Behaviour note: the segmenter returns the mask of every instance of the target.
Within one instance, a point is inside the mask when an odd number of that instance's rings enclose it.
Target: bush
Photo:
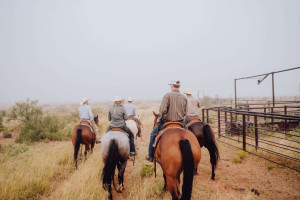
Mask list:
[[[236,163],[242,163],[243,160],[247,160],[246,159],[248,155],[248,153],[244,151],[241,151],[237,153],[237,155],[233,158],[233,162]]]
[[[65,124],[58,116],[54,115],[49,115],[43,116],[42,109],[38,105],[38,101],[32,101],[27,98],[27,102],[16,103],[12,110],[10,114],[10,120],[17,120],[21,122],[21,130],[16,142],[33,142],[46,139],[51,140],[61,140],[67,138],[69,132],[65,133],[61,130],[65,128]]]
[[[149,177],[153,174],[154,170],[153,166],[151,165],[145,164],[147,165],[143,165],[142,168],[142,169],[140,173],[141,177]]]
[[[277,167],[276,166],[275,164],[268,164],[267,166],[268,170],[272,170]]]
[[[0,110],[0,131],[3,131],[4,130],[3,119],[6,115],[6,111],[2,110]]]

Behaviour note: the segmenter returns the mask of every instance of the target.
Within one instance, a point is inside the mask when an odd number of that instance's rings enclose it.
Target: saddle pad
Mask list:
[[[129,137],[129,134],[121,128],[119,127],[113,127],[110,129],[111,130],[106,133],[109,133],[110,131],[119,131],[125,134]]]
[[[95,134],[95,132],[93,128],[88,121],[81,121],[79,125],[82,126],[86,126],[90,128],[91,132]]]
[[[182,128],[185,126],[180,122],[168,122],[164,124],[163,127],[164,128],[173,127],[177,127]]]
[[[154,149],[156,147],[161,137],[165,132],[166,131],[170,129],[180,129],[187,130],[181,127],[168,127],[164,129],[161,130],[161,132],[160,130],[156,136],[155,141],[153,145]]]
[[[139,130],[138,131],[137,123],[133,120],[126,120],[125,122],[127,127],[128,127],[133,134],[135,136],[136,136]]]
[[[187,127],[189,127],[195,123],[197,122],[201,122],[202,121],[198,118],[191,118],[187,123]]]

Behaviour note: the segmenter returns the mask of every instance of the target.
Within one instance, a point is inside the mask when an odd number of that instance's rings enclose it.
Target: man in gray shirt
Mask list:
[[[85,97],[86,98],[83,98],[78,109],[78,110],[80,121],[88,121],[90,122],[92,126],[95,131],[96,137],[96,143],[99,143],[100,141],[100,137],[99,130],[97,126],[94,121],[94,118],[91,107],[92,106],[88,105],[88,101],[89,99]]]
[[[127,101],[128,101],[128,103],[124,105],[125,109],[127,113],[128,117],[132,115],[135,116],[136,116],[136,109],[135,105],[132,104],[133,101],[131,97],[129,97]]]
[[[155,141],[156,135],[163,127],[163,125],[167,122],[181,122],[187,130],[186,124],[185,126],[184,118],[186,115],[186,109],[187,101],[186,97],[182,94],[181,94],[179,90],[180,86],[180,81],[177,79],[173,78],[170,83],[171,87],[171,92],[167,93],[163,98],[160,106],[158,120],[160,123],[155,127],[154,128],[150,136],[150,138],[148,150],[148,155],[145,159],[153,163],[154,153],[154,149],[153,145]]]

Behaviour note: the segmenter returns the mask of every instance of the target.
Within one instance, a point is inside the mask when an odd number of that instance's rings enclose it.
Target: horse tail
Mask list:
[[[205,141],[204,146],[208,149],[210,156],[210,160],[212,167],[212,175],[211,179],[214,180],[215,175],[214,170],[216,168],[218,161],[220,157],[219,155],[219,151],[215,141],[212,136],[211,129],[209,125],[205,125],[203,128],[204,138],[205,136]]]
[[[192,191],[193,180],[194,170],[194,161],[193,154],[191,148],[190,142],[187,140],[184,139],[180,140],[179,144],[182,156],[183,166],[183,178],[182,195],[181,199],[184,200],[190,200]]]
[[[108,190],[111,196],[111,183],[114,178],[115,170],[116,167],[118,162],[119,162],[118,153],[118,144],[116,140],[114,139],[112,139],[109,144],[108,151],[108,157],[107,157],[105,165],[102,172],[102,182],[104,190]]]
[[[77,159],[79,150],[82,139],[82,129],[78,128],[77,131],[76,139],[75,143],[74,158],[76,161]]]

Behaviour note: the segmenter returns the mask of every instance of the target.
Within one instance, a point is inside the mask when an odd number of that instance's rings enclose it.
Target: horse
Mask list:
[[[121,192],[125,189],[124,184],[124,176],[125,170],[129,156],[130,152],[129,137],[124,133],[120,131],[111,130],[104,135],[101,140],[101,153],[104,165],[101,178],[102,178],[102,185],[104,190],[108,190],[109,194],[109,199],[112,200],[112,192],[111,183],[113,183],[115,187],[114,180],[115,170],[117,166],[119,172],[118,175],[118,179],[119,183],[116,188],[117,192]]]
[[[72,135],[72,141],[74,148],[74,157],[76,170],[78,167],[77,159],[80,146],[80,144],[84,144],[85,146],[85,150],[84,152],[85,158],[86,160],[87,154],[91,147],[91,152],[93,152],[93,149],[95,144],[96,134],[94,129],[94,133],[92,132],[91,127],[88,121],[82,121],[82,122],[74,127]],[[94,116],[94,120],[97,126],[99,126],[98,123],[98,114],[95,118]]]
[[[155,158],[160,165],[163,171],[164,183],[164,190],[168,189],[172,197],[172,200],[178,200],[180,194],[179,190],[180,180],[180,175],[183,171],[183,178],[182,195],[180,199],[185,200],[189,200],[191,197],[193,180],[194,172],[200,161],[201,157],[201,149],[199,144],[194,134],[190,131],[186,129],[175,127],[167,127],[169,128],[163,129],[164,133],[160,137],[155,150]],[[158,125],[157,120],[158,116],[154,111],[153,113],[155,116],[154,127]]]
[[[215,141],[215,134],[213,130],[209,125],[203,122],[199,119],[195,121],[195,119],[189,126],[189,122],[188,124],[188,128],[196,137],[200,145],[200,147],[205,147],[208,149],[210,156],[210,161],[212,168],[211,180],[215,180],[215,169],[217,165],[218,161],[220,157],[219,155],[219,151]],[[195,173],[197,173],[197,168],[196,171]]]

